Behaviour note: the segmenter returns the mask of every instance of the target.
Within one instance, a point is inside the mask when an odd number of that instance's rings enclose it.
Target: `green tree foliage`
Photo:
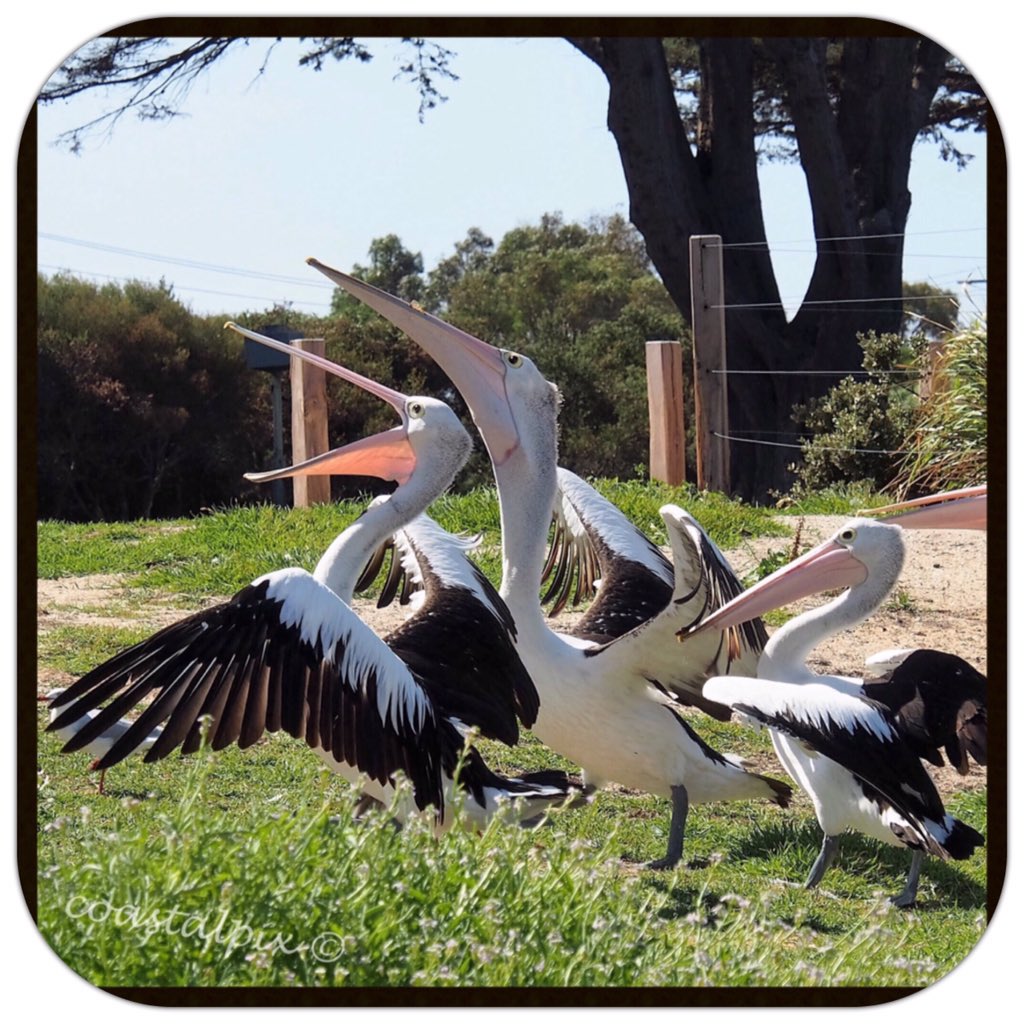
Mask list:
[[[39,414],[38,428],[39,512],[45,517],[79,520],[112,518],[123,519],[187,512],[246,493],[241,474],[262,461],[271,445],[269,406],[253,374],[242,373],[241,341],[226,336],[219,322],[196,318],[165,288],[133,283],[101,286],[61,275],[53,278],[40,277],[38,294]]]
[[[796,409],[793,414],[812,438],[803,443],[803,465],[793,467],[798,475],[798,490],[813,491],[835,484],[856,484],[864,482],[873,490],[881,490],[894,480],[914,422],[923,339],[909,341],[898,335],[868,334],[860,337],[866,378],[846,377],[822,397]]]
[[[40,278],[39,321],[40,397],[39,439],[40,513],[46,517],[78,520],[180,514],[236,500],[268,500],[268,490],[245,484],[243,472],[271,468],[272,439],[269,382],[265,373],[245,369],[240,338],[223,330],[223,318],[195,318],[166,288],[98,286],[67,277]],[[689,338],[670,298],[650,269],[641,239],[621,217],[569,225],[557,213],[506,235],[498,245],[476,228],[424,277],[421,257],[408,251],[394,234],[374,241],[368,265],[352,268],[360,277],[421,303],[484,340],[531,355],[548,378],[562,386],[561,463],[584,475],[630,477],[648,461],[645,340],[683,338],[685,360],[691,359]],[[363,306],[336,298],[331,316],[321,319],[282,308],[238,314],[233,318],[257,331],[272,323],[325,339],[328,357],[407,393],[437,395],[450,403],[470,427],[469,412],[441,369],[403,335]],[[339,378],[328,377],[329,443],[335,447],[395,425],[394,412],[378,400]],[[492,480],[486,455],[480,445],[456,486],[463,490]],[[331,485],[336,498],[386,489],[378,480],[336,480]],[[285,451],[290,451],[286,386]]]
[[[492,343],[530,356],[548,378],[562,387],[563,403],[560,414],[560,463],[583,475],[627,477],[648,460],[648,423],[644,345],[647,340],[685,338],[684,360],[690,358],[689,336],[670,298],[650,268],[641,238],[621,216],[586,224],[566,224],[559,214],[547,214],[538,225],[513,229],[492,251],[490,239],[475,229],[429,277],[426,294],[452,323]]]
[[[956,329],[959,311],[956,299],[950,296],[948,291],[925,282],[904,282],[902,293],[905,299],[902,332],[906,336],[921,334],[933,341]]]

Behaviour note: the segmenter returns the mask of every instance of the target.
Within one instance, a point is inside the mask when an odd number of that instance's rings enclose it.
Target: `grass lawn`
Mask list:
[[[641,867],[665,851],[668,803],[616,788],[600,792],[590,806],[554,813],[544,827],[527,829],[497,821],[482,835],[457,829],[436,839],[425,816],[396,832],[381,815],[353,821],[353,792],[300,743],[282,734],[266,737],[250,750],[170,758],[149,766],[136,756],[111,769],[100,797],[85,754],[62,755],[38,705],[38,910],[40,931],[65,962],[94,984],[109,986],[591,986],[853,988],[917,987],[934,983],[964,959],[985,930],[986,872],[984,850],[965,863],[926,862],[917,910],[897,912],[885,900],[902,887],[910,853],[849,835],[821,888],[811,892],[784,883],[803,881],[821,840],[808,800],[800,793],[788,811],[763,803],[703,804],[690,813],[683,866],[664,873]],[[290,511],[250,507],[177,522],[39,526],[40,578],[119,572],[127,575],[134,611],[168,599],[185,611],[212,597],[227,597],[255,576],[288,563],[310,567],[330,540],[360,509],[356,504]],[[661,537],[657,506],[672,499],[692,509],[723,548],[744,536],[782,531],[768,513],[720,500],[699,502],[691,492],[617,483],[603,488],[652,536]],[[152,631],[127,616],[125,624],[59,623],[39,634],[40,672],[77,675]],[[497,578],[497,516],[492,491],[439,501],[433,510],[447,527],[483,533],[484,571]],[[692,721],[711,745],[750,757],[762,770],[784,778],[765,735],[697,715]],[[517,749],[482,743],[489,764],[507,772],[569,765],[529,737]],[[951,795],[947,809],[986,832],[986,792],[982,790]]]

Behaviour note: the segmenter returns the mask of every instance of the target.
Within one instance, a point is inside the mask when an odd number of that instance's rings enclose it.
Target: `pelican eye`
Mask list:
[[[503,352],[504,358],[508,365],[514,368],[522,366],[524,361],[522,356],[517,353],[509,351]]]
[[[411,419],[419,419],[423,417],[425,413],[425,407],[423,403],[418,401],[413,401],[407,404],[407,412]]]
[[[841,542],[850,543],[854,541],[857,534],[855,529],[851,528],[845,528],[839,533],[838,538]]]

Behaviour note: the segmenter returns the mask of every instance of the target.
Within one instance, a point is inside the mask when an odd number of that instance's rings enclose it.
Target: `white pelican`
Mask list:
[[[681,860],[686,819],[691,802],[766,798],[786,807],[792,792],[785,783],[746,770],[738,756],[720,754],[699,738],[672,693],[696,694],[722,652],[721,636],[705,634],[701,646],[682,653],[673,641],[675,632],[698,619],[708,605],[706,572],[696,585],[683,574],[681,551],[694,545],[673,506],[663,508],[676,563],[672,598],[662,612],[609,643],[601,644],[549,630],[538,599],[549,523],[556,492],[558,393],[526,356],[493,347],[384,292],[310,259],[314,267],[398,326],[439,363],[462,394],[485,441],[495,473],[501,513],[503,574],[500,592],[513,616],[520,638],[519,651],[540,694],[540,709],[533,731],[548,746],[582,766],[589,784],[615,782],[670,799],[672,811],[666,855],[649,866],[669,868]]]
[[[824,837],[821,850],[805,883],[808,888],[818,884],[835,856],[839,835],[848,827],[887,843],[907,846],[914,851],[906,886],[892,901],[903,908],[914,904],[924,854],[965,860],[984,839],[976,830],[948,814],[920,759],[922,751],[948,743],[948,715],[910,715],[927,732],[924,739],[914,736],[902,717],[904,701],[900,692],[871,691],[860,679],[814,673],[805,663],[809,652],[826,636],[859,623],[877,607],[895,585],[905,557],[902,529],[869,519],[853,519],[830,540],[772,574],[694,627],[693,631],[721,628],[824,589],[849,588],[833,601],[788,621],[773,634],[760,657],[757,680],[717,676],[705,684],[706,695],[770,730],[774,748],[789,774],[810,796]],[[936,683],[944,702],[975,699],[974,683],[952,673]]]
[[[423,611],[384,642],[341,599],[382,539],[417,515],[446,488],[469,455],[471,439],[449,408],[435,399],[403,395],[331,364],[334,371],[390,402],[402,417],[402,426],[320,456],[287,472],[358,473],[398,481],[389,500],[373,505],[332,543],[312,574],[294,567],[259,577],[228,602],[186,618],[94,669],[58,697],[51,729],[58,730],[105,702],[104,708],[71,738],[64,750],[81,749],[127,710],[156,694],[128,730],[96,764],[103,770],[129,755],[157,725],[163,730],[144,759],[153,762],[180,746],[185,753],[199,749],[203,719],[210,716],[209,737],[214,750],[235,743],[244,748],[279,728],[304,741],[334,769],[385,805],[392,805],[395,773],[403,771],[412,784],[412,798],[395,809],[400,820],[415,808],[434,807],[439,831],[451,825],[456,770],[468,819],[481,824],[507,799],[526,818],[567,797],[567,781],[545,772],[543,782],[505,779],[490,770],[474,747],[464,752],[464,730],[471,722],[484,733],[512,742],[517,735],[516,712],[529,722],[536,710],[536,692],[515,651],[509,613],[491,586],[463,559],[424,559],[438,582]]]

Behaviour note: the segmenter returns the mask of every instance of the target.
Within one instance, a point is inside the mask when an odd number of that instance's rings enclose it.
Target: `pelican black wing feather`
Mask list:
[[[731,703],[734,710],[799,740],[819,754],[839,764],[857,778],[868,796],[883,805],[888,804],[915,826],[915,836],[900,835],[908,845],[920,846],[942,859],[967,857],[984,839],[969,826],[948,817],[934,784],[915,752],[904,743],[888,709],[874,701],[861,697],[832,693],[828,704],[811,702],[824,688],[803,684],[798,697],[783,708],[774,703],[768,689],[780,685],[762,680],[749,682],[750,692],[759,687],[765,696]],[[945,825],[950,834],[941,843],[934,830]],[[815,696],[806,692],[814,688]]]
[[[387,643],[420,678],[434,705],[446,714],[480,730],[481,734],[513,746],[518,741],[518,718],[527,728],[535,722],[540,704],[536,689],[515,647],[515,623],[497,592],[476,566],[468,566],[476,585],[475,589],[441,582],[424,559],[420,564],[427,597],[417,614],[387,636]]]
[[[963,659],[949,653],[928,649],[919,649],[912,652],[880,680],[864,682],[865,695],[883,704],[892,712],[905,739],[920,757],[940,766],[944,763],[940,750],[944,750],[949,761],[961,775],[968,772],[969,756],[983,766],[987,761],[987,678]]]
[[[672,597],[673,567],[662,553],[622,512],[578,476],[559,467],[552,539],[541,579],[548,587],[541,599],[542,604],[550,604],[549,617],[557,616],[570,601],[574,605],[597,595],[583,617],[574,626],[571,633],[578,638],[604,644],[630,632],[662,611]]]
[[[447,532],[427,516],[421,514],[394,535],[392,561],[379,603],[390,603],[397,594],[402,605],[410,602],[413,594],[421,594],[421,602],[409,619],[386,637],[386,642],[418,676],[438,711],[480,731],[482,735],[512,745],[518,741],[520,723],[529,728],[535,722],[540,704],[536,689],[515,648],[516,627],[508,608],[488,579],[466,554],[479,543],[480,537],[457,537]]]
[[[406,665],[334,594],[302,570],[293,569],[271,574],[242,589],[231,601],[188,617],[100,665],[67,689],[54,704],[63,709],[49,728],[58,729],[96,708],[100,711],[63,748],[69,751],[80,749],[128,712],[142,707],[138,718],[99,761],[97,768],[111,767],[134,751],[153,727],[162,726],[162,733],[147,753],[146,761],[158,760],[180,746],[185,753],[196,750],[202,741],[204,717],[209,719],[207,734],[213,747],[249,746],[266,733],[282,730],[385,784],[400,770],[412,781],[417,806],[441,805],[443,766],[454,764],[463,746],[459,731],[436,713],[422,679]]]

